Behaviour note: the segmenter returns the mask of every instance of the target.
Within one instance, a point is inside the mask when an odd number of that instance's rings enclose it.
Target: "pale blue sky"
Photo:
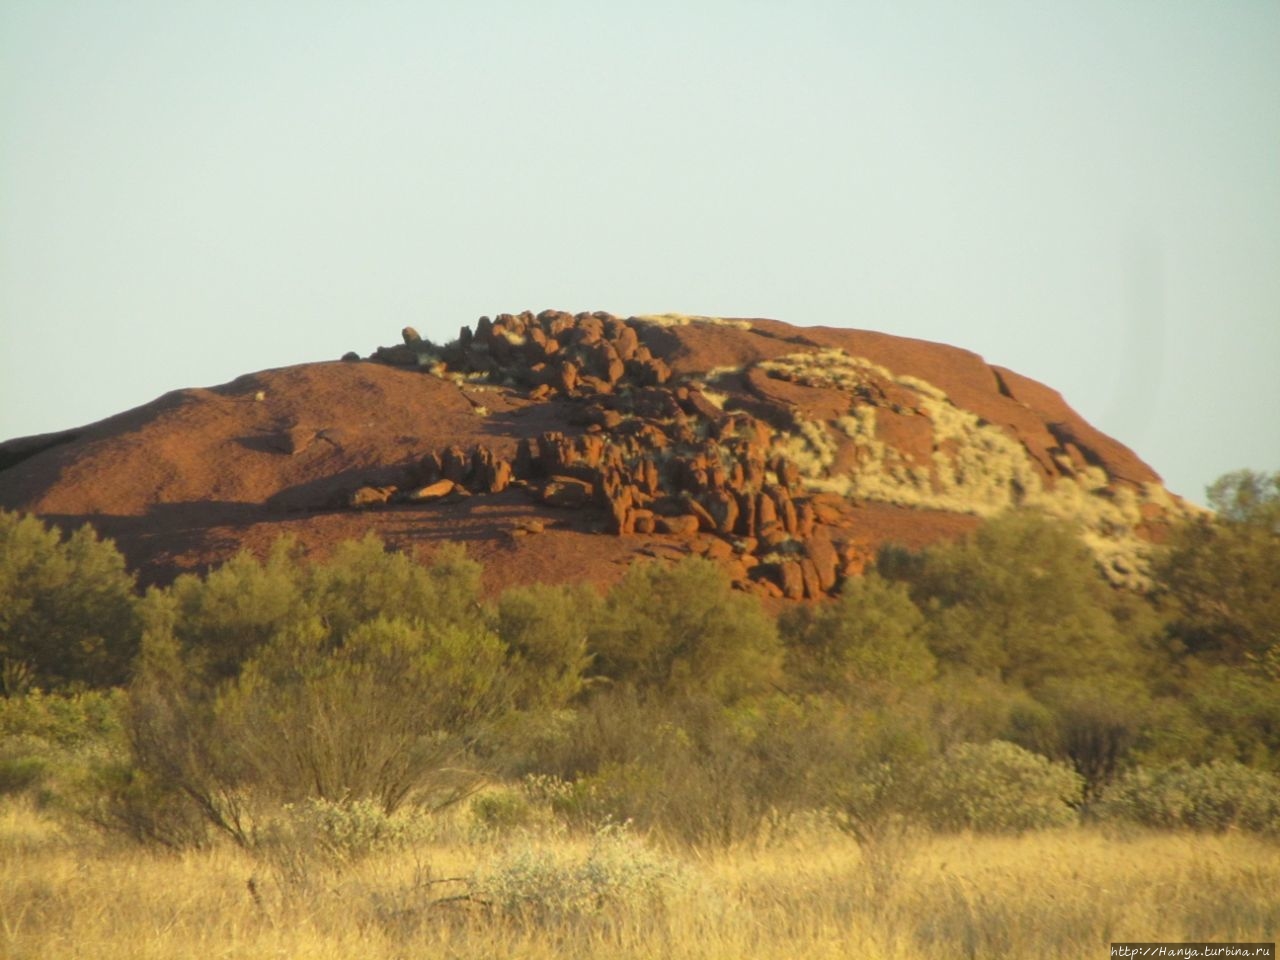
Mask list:
[[[1280,2],[822,2],[301,2],[0,0],[0,439],[81,425],[147,401],[174,387],[213,385],[264,367],[335,357],[396,341],[405,323],[440,341],[483,314],[545,308],[770,316],[794,323],[859,327],[953,343],[1056,387],[1087,419],[1139,452],[1177,492],[1201,500],[1204,485],[1230,468],[1280,469]]]

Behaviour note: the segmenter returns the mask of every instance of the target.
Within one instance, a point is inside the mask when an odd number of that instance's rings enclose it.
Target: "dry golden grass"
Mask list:
[[[1113,484],[1101,468],[1072,466],[1053,483],[1045,482],[1024,445],[1004,429],[954,404],[940,388],[922,379],[894,373],[866,359],[836,349],[792,354],[758,364],[759,368],[792,382],[852,391],[877,381],[894,383],[915,393],[913,412],[928,419],[935,439],[931,465],[913,465],[880,438],[875,407],[856,403],[848,414],[827,423],[802,423],[798,432],[777,437],[773,451],[796,463],[810,488],[868,500],[993,517],[1019,504],[1037,508],[1053,516],[1081,523],[1085,541],[1112,582],[1138,588],[1148,587],[1148,545],[1138,534],[1145,504],[1156,504],[1173,517],[1190,515],[1196,509],[1173,499],[1158,483],[1144,484],[1140,490]],[[830,471],[836,454],[835,431],[852,440],[857,456],[857,468],[842,473]]]
[[[1079,828],[1010,838],[960,836],[892,838],[864,851],[844,836],[815,829],[760,847],[708,854],[675,853],[681,878],[661,901],[619,902],[581,913],[530,908],[508,911],[449,897],[467,892],[469,882],[508,856],[511,844],[539,843],[568,858],[585,848],[585,839],[464,841],[459,830],[414,848],[340,867],[315,861],[270,864],[230,847],[178,855],[115,846],[65,832],[24,805],[0,806],[0,955],[13,958],[350,958],[445,957],[798,958],[1103,957],[1111,940],[1274,940],[1280,924],[1280,851],[1275,844],[1243,835],[1137,834],[1122,839]]]

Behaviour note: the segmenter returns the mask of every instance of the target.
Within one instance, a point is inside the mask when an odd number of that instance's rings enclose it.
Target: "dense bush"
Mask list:
[[[756,598],[733,590],[722,567],[702,558],[692,557],[671,566],[655,563],[632,565],[620,583],[612,589],[591,631],[589,647],[601,676],[638,690],[677,696],[697,693],[726,703],[769,688],[779,675],[781,654],[776,627]]]
[[[277,815],[255,831],[253,841],[255,849],[273,859],[281,855],[344,862],[353,862],[384,851],[401,849],[421,839],[425,831],[422,819],[414,815],[388,814],[380,804],[367,799],[338,803],[312,797],[298,804],[286,804]]]
[[[1064,825],[1075,821],[1083,795],[1083,778],[1068,767],[1002,740],[983,744],[964,744],[952,749],[932,765],[920,795],[920,811],[931,826],[946,830],[967,829],[988,832],[1010,832]]]
[[[84,525],[65,538],[36,518],[0,510],[0,679],[5,684],[0,693],[12,695],[30,687],[52,689],[78,684],[100,687],[121,683],[126,677],[139,640],[139,627],[135,609],[135,579],[126,571],[123,558],[110,541],[101,541],[90,527]]]
[[[1208,500],[1217,513],[1183,525],[1175,532],[1168,549],[1156,567],[1158,587],[1174,611],[1171,633],[1189,650],[1212,661],[1251,667],[1275,679],[1280,675],[1280,475],[1241,471],[1223,477],[1208,489]]]
[[[935,655],[948,666],[958,666],[1032,690],[1049,678],[1098,676],[1138,672],[1141,637],[1122,629],[1113,613],[1118,596],[1099,573],[1091,553],[1071,527],[1031,511],[1014,511],[989,521],[962,542],[930,548],[916,562],[905,561],[900,553],[885,555],[885,573],[905,580],[928,622],[927,639]]]
[[[894,692],[916,688],[932,679],[937,665],[924,640],[925,620],[902,585],[890,583],[874,573],[846,582],[839,598],[834,603],[794,607],[780,616],[779,627],[787,652],[787,673],[807,692],[829,692],[854,699],[881,700],[892,697]]]
[[[629,689],[602,692],[585,705],[555,741],[544,744],[538,768],[562,786],[548,799],[562,816],[579,827],[609,821],[633,821],[637,827],[673,840],[698,845],[722,845],[753,838],[772,811],[795,800],[789,748],[795,711],[785,700],[774,698],[728,708],[708,697],[648,699]]]
[[[508,850],[477,878],[477,896],[515,918],[537,923],[610,912],[619,908],[653,908],[686,885],[685,873],[680,864],[637,841],[624,826],[614,824],[599,828],[584,854],[568,853],[564,848],[526,844]]]
[[[90,775],[92,769],[122,745],[121,698],[116,692],[87,691],[73,694],[33,691],[25,695],[0,699],[0,796],[24,792],[37,793],[40,800],[70,803],[82,780]]]
[[[1137,768],[1123,775],[1105,791],[1094,812],[1103,820],[1124,821],[1152,827],[1188,827],[1196,829],[1221,831],[1233,828],[1272,833],[1280,832],[1280,776],[1229,761],[1214,761],[1205,765],[1193,766],[1183,763],[1156,770]]]
[[[1233,760],[1274,771],[1280,771],[1280,679],[1263,674],[1252,668],[1205,661],[1202,657],[1188,656],[1181,665],[1181,674],[1174,688],[1200,726],[1200,736],[1179,754],[1192,762],[1213,759]]]
[[[306,568],[295,543],[284,537],[276,542],[263,563],[245,551],[203,576],[180,575],[168,590],[150,590],[142,605],[144,626],[152,645],[163,639],[173,642],[186,667],[195,675],[211,682],[235,675],[243,661],[278,632],[306,618],[309,612],[302,593]]]
[[[310,798],[332,803],[377,802],[388,815],[407,802],[440,803],[464,794],[478,779],[467,761],[478,743],[493,736],[516,705],[554,707],[572,690],[582,654],[573,644],[538,648],[525,630],[523,655],[511,656],[479,600],[479,567],[454,550],[443,550],[429,567],[386,551],[377,540],[342,546],[328,564],[306,567],[288,543],[278,545],[263,564],[245,554],[204,578],[182,577],[170,592],[152,591],[143,606],[147,628],[128,713],[135,772],[117,793],[123,819],[145,819],[157,792],[173,790],[212,824],[248,844],[252,806],[266,802],[302,803]]]
[[[828,696],[806,697],[796,714],[785,718],[775,731],[778,779],[787,785],[785,794],[793,807],[829,810],[840,828],[864,842],[881,840],[914,815],[921,781],[937,746],[929,721],[930,695],[925,689],[890,705],[869,707]]]
[[[214,732],[234,747],[234,767],[226,773],[290,803],[313,797],[332,802],[354,799],[374,800],[390,814],[412,796],[445,796],[470,782],[452,771],[484,724],[503,710],[510,694],[504,649],[498,638],[481,627],[433,626],[398,620],[377,619],[350,630],[340,646],[319,630],[282,633],[263,647],[219,694],[214,710]]]
[[[526,786],[490,792],[474,809],[486,832],[545,826],[552,815],[584,830],[626,820],[663,839],[705,846],[751,841],[795,811],[819,810],[861,840],[881,840],[907,820],[944,829],[1020,830],[1070,821],[1083,796],[1107,817],[1155,825],[1272,830],[1280,746],[1274,606],[1280,479],[1248,474],[1225,478],[1214,492],[1219,518],[1189,523],[1156,567],[1159,605],[1107,585],[1070,527],[1021,512],[990,521],[966,540],[916,553],[886,549],[875,572],[848,581],[835,601],[790,606],[775,623],[753,597],[732,590],[720,567],[703,559],[635,565],[605,597],[586,587],[527,587],[484,601],[478,565],[447,547],[424,566],[371,538],[341,545],[327,563],[312,564],[286,539],[260,560],[248,554],[137,599],[117,553],[86,528],[64,540],[35,520],[0,514],[0,674],[11,697],[0,699],[0,792],[59,799],[142,840],[177,846],[206,842],[212,826],[249,845],[269,837],[353,856],[395,834],[407,808],[448,803],[495,775]],[[127,694],[21,694],[21,690],[116,682],[133,673]]]
[[[1036,702],[1040,709],[1019,711],[1014,715],[1010,739],[1031,751],[1069,763],[1084,779],[1088,796],[1093,797],[1121,768],[1136,746],[1146,739],[1150,730],[1165,715],[1157,710],[1142,678],[1120,675],[1090,679],[1064,678],[1047,680],[1037,691]]]
[[[581,692],[592,659],[588,650],[588,636],[601,606],[600,596],[588,586],[535,586],[509,589],[497,600],[492,627],[507,647],[519,685],[514,695],[517,708],[527,710],[567,703]]]

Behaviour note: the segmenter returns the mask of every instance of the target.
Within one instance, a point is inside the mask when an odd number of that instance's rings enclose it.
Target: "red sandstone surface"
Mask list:
[[[913,463],[926,464],[936,451],[930,425],[903,386],[871,379],[856,392],[786,379],[755,365],[787,355],[836,349],[937,386],[955,403],[1019,441],[1048,485],[1085,466],[1101,468],[1114,486],[1159,483],[1156,474],[1127,448],[1085,423],[1055,391],[959,348],[865,331],[795,327],[773,320],[661,325],[641,319],[546,311],[482,320],[446,348],[425,344],[413,332],[369,359],[307,364],[250,374],[222,386],[173,392],[146,405],[76,430],[0,443],[0,507],[32,512],[65,527],[89,522],[118,545],[145,582],[162,582],[225,560],[242,548],[258,552],[286,533],[319,558],[341,541],[374,532],[393,548],[426,554],[443,541],[459,541],[485,565],[489,589],[535,581],[612,583],[637,559],[702,554],[722,562],[739,587],[775,600],[825,596],[890,541],[914,548],[961,535],[981,522],[969,513],[922,509],[814,492],[775,444],[803,422],[831,422],[863,403],[877,406],[879,437]],[[836,453],[838,468],[857,469],[847,444]],[[715,401],[703,380],[719,369]]]

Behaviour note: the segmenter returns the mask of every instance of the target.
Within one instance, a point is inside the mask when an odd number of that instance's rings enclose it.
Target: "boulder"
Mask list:
[[[733,494],[726,490],[718,489],[710,492],[706,495],[705,502],[707,510],[714,520],[716,532],[725,535],[732,534],[736,528],[739,514],[739,508],[737,500]]]
[[[800,562],[788,560],[776,565],[778,581],[784,596],[788,599],[798,600],[803,598],[805,594],[805,581]]]
[[[778,482],[783,488],[788,490],[795,489],[800,484],[800,472],[798,466],[792,461],[779,455],[771,464],[771,468],[774,472]]]
[[[610,531],[616,534],[623,535],[633,532],[634,528],[633,508],[634,500],[632,492],[633,488],[624,484],[606,495],[608,508],[610,513]]]
[[[397,491],[396,486],[362,486],[348,495],[347,505],[353,508],[361,508],[386,504]]]
[[[455,483],[447,479],[441,479],[427,485],[404,491],[400,494],[400,498],[408,502],[422,503],[438,500],[452,493],[455,489]]]
[[[624,363],[634,357],[639,346],[639,341],[635,330],[628,326],[624,325],[611,340],[617,354]]]
[[[698,390],[687,390],[687,396],[679,403],[685,412],[692,416],[698,417],[714,423],[726,419],[723,411],[709,400]]]
[[[496,457],[488,447],[478,446],[473,450],[470,483],[476,492],[493,494],[503,492],[512,480],[512,471],[510,463],[504,459]]]
[[[690,514],[684,514],[670,517],[655,517],[656,532],[676,536],[690,537],[697,535],[699,528],[699,518]]]
[[[562,360],[558,365],[552,385],[566,396],[572,395],[577,387],[580,367],[576,363],[570,360]]]
[[[574,477],[558,475],[550,478],[542,488],[540,496],[543,503],[549,506],[565,508],[581,508],[591,501],[593,493],[593,484]]]
[[[535,475],[535,467],[538,463],[538,458],[534,453],[532,443],[529,438],[522,437],[518,442],[513,467],[515,477],[521,479],[529,479]]]
[[[832,590],[837,582],[840,559],[834,547],[826,535],[813,537],[805,542],[805,553],[807,558],[813,565],[818,577],[821,589],[826,592]]]
[[[651,510],[636,507],[629,512],[628,524],[636,534],[653,534],[656,528],[655,516]]]
[[[378,347],[373,356],[374,360],[392,365],[403,366],[418,366],[418,356],[416,350],[406,344],[398,344],[390,347]]]
[[[798,517],[794,503],[786,489],[779,486],[766,487],[767,498],[775,504],[777,517],[786,532],[793,535],[798,531]]]
[[[734,558],[734,551],[732,546],[726,541],[718,539],[707,540],[703,554],[707,559],[719,561],[728,561]]]
[[[697,519],[700,529],[710,533],[718,532],[718,524],[716,518],[696,499],[690,497],[683,504],[686,511]]]
[[[627,362],[627,371],[641,386],[660,386],[670,379],[671,371],[666,362],[659,358],[650,356],[644,359],[639,359],[645,351],[641,347],[636,353],[632,360]]]
[[[796,535],[798,539],[804,540],[809,538],[813,533],[817,519],[816,511],[809,500],[796,501],[797,526]]]
[[[748,490],[736,489],[734,495],[739,507],[739,513],[734,532],[743,537],[752,538],[757,534],[757,503],[755,495]]]
[[[761,492],[756,497],[755,523],[757,531],[761,531],[770,525],[777,523],[778,519],[777,502],[767,493]]]
[[[824,595],[819,576],[814,563],[809,558],[805,557],[798,562],[803,583],[805,596],[811,599],[818,599]]]

